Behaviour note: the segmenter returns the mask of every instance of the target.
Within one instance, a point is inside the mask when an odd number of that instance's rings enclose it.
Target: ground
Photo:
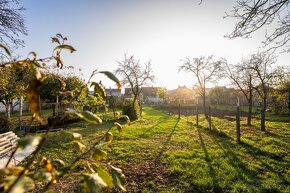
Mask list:
[[[199,127],[195,127],[195,118],[182,116],[181,119],[146,106],[142,119],[134,122],[129,126],[124,126],[122,132],[113,131],[114,137],[113,148],[107,148],[108,156],[104,163],[109,162],[113,165],[122,169],[127,179],[126,189],[130,192],[286,192],[290,192],[290,122],[267,122],[266,133],[259,130],[259,120],[254,119],[252,127],[245,126],[246,118],[242,117],[242,143],[238,145],[235,141],[235,122],[228,118],[213,118],[213,128],[209,130],[207,122],[201,115]],[[71,140],[65,132],[54,132],[50,137],[41,152],[39,158],[44,156],[50,159],[59,158],[68,163],[79,153],[73,147]],[[101,136],[102,132],[106,130],[113,122],[105,121],[102,125],[94,126],[83,122],[71,124],[71,130],[83,134],[83,143],[89,146]],[[63,179],[52,191],[63,192],[77,192],[82,190],[78,184],[80,178],[72,172]],[[81,162],[74,170],[85,172],[82,164],[87,161],[91,163],[96,162],[89,158]],[[117,190],[106,190],[109,192]]]

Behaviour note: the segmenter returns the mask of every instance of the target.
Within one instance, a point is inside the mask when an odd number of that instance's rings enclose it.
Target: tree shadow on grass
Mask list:
[[[155,163],[156,162],[160,162],[160,159],[162,155],[167,149],[167,147],[173,135],[176,130],[176,128],[180,120],[181,119],[178,119],[174,126],[172,130],[169,134],[164,142],[163,141],[162,147],[158,153],[156,157]]]
[[[243,148],[243,151],[247,154],[252,157],[256,160],[261,163],[261,165],[265,168],[265,172],[269,171],[273,173],[277,173],[276,169],[270,166],[264,159],[269,158],[279,162],[280,157],[273,153],[267,152],[248,143],[242,141],[240,144],[236,144],[230,136],[223,132],[216,129],[212,126],[213,129],[204,128],[203,131],[209,135],[212,139],[220,148],[224,153],[228,159],[227,163],[233,166],[239,175],[239,177],[243,182],[243,183],[248,185],[249,188],[258,187],[259,184],[262,184],[262,179],[258,177],[256,171],[248,169],[248,163],[242,160],[240,155],[235,152],[240,152],[239,147]],[[279,175],[279,179],[285,184],[287,184],[287,180],[281,175]],[[275,187],[269,191],[276,191]],[[264,189],[266,187],[260,187]],[[265,190],[266,191],[267,187]]]
[[[201,130],[199,129],[203,128],[199,126],[197,127],[198,137],[200,141],[200,144],[205,156],[205,160],[207,164],[209,169],[209,173],[212,179],[213,184],[214,192],[221,192],[222,190],[222,189],[219,184],[218,181],[217,177],[216,177],[217,175],[211,163],[211,159],[210,158],[206,147],[201,133]]]

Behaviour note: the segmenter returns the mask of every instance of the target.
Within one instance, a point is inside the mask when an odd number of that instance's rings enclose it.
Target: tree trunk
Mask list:
[[[249,126],[253,125],[251,123],[252,114],[252,110],[253,102],[252,100],[253,96],[252,91],[251,76],[250,77],[249,91],[249,95],[248,106],[249,104],[248,110],[247,125]]]
[[[19,119],[18,120],[19,130],[21,130],[22,118],[22,111],[23,109],[22,104],[23,106],[22,96],[20,96],[19,101]]]
[[[265,131],[265,120],[266,106],[267,102],[266,104],[266,98],[263,98],[263,106],[261,112],[261,131]]]
[[[7,98],[6,102],[6,106],[5,104],[6,108],[6,115],[7,121],[10,121],[11,115],[11,104],[9,100]]]
[[[203,100],[203,104],[201,105],[203,105],[203,109],[205,117],[207,118],[206,105],[206,101],[205,90],[203,90],[203,97],[202,95]]]
[[[288,92],[288,110],[290,113],[290,89]]]

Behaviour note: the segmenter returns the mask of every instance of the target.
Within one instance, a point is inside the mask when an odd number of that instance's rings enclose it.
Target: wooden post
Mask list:
[[[241,136],[240,133],[240,111],[239,98],[238,101],[237,107],[236,118],[236,139],[237,137],[236,142],[239,144],[241,142],[240,137]]]
[[[114,116],[114,120],[116,120],[115,110],[114,99],[112,93],[111,86],[110,88],[110,97],[113,111]]]
[[[212,126],[211,121],[211,107],[209,106],[208,118],[209,128],[210,130]]]
[[[178,116],[179,120],[181,115],[181,111],[180,107],[181,109],[180,104],[180,98],[179,101],[179,109],[178,107],[179,113],[179,118]]]
[[[59,106],[59,98],[57,94],[56,99],[56,105],[55,106],[56,116],[58,116]]]
[[[198,122],[198,113],[199,115],[198,108],[198,104],[197,102],[196,109],[196,124],[197,128],[199,123]]]
[[[19,117],[18,122],[19,130],[21,130],[22,118],[23,103],[23,99],[22,96],[20,96],[19,101]]]

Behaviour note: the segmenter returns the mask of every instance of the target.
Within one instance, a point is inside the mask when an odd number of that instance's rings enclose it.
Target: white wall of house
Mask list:
[[[0,103],[0,111],[1,113],[5,113],[6,112],[6,108],[4,104],[2,103]],[[23,104],[22,109],[23,107],[23,111],[27,111],[28,110],[28,106],[27,101],[24,101]],[[13,110],[16,112],[17,111],[19,111],[19,106],[20,108],[19,104],[15,106]],[[18,101],[16,100],[13,101],[14,103]]]

